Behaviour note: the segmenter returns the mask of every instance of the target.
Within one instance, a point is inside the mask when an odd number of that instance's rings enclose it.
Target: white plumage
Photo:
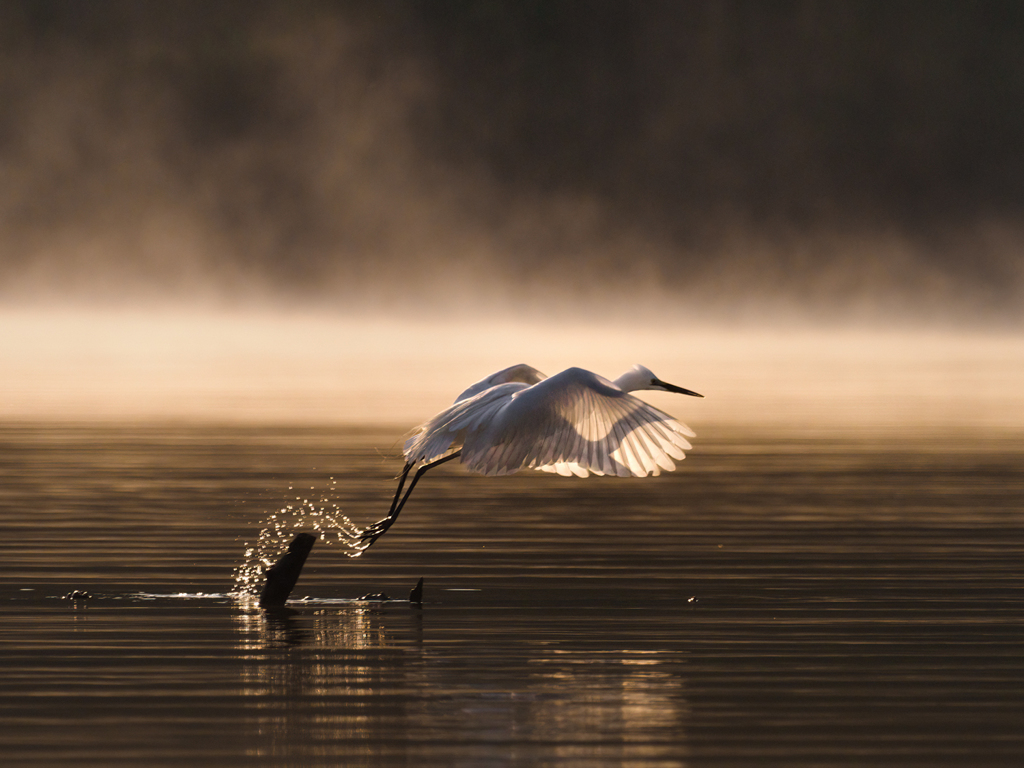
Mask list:
[[[472,385],[457,397],[455,403],[419,427],[403,446],[406,462],[388,516],[356,534],[354,547],[361,553],[392,526],[422,474],[436,465],[459,458],[468,469],[486,475],[505,475],[527,468],[583,477],[591,474],[641,477],[675,469],[674,461],[683,459],[694,434],[686,425],[628,393],[639,390],[659,390],[702,397],[695,392],[663,382],[648,369],[638,364],[612,382],[581,368],[570,368],[549,378],[531,366],[521,364],[504,369]],[[404,497],[401,490],[412,468],[418,468]]]
[[[683,459],[695,433],[679,421],[628,393],[640,388],[680,390],[658,380],[649,370],[638,366],[614,382],[579,368],[570,368],[549,378],[529,366],[518,365],[493,375],[466,390],[453,405],[420,427],[405,445],[405,458],[412,464],[427,464],[460,449],[463,466],[485,475],[504,475],[528,468],[581,476],[595,475],[644,476],[676,469],[674,461]]]

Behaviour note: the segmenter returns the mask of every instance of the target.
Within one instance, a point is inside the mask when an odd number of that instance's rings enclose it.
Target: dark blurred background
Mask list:
[[[381,311],[676,312],[681,317],[907,322],[1019,327],[1024,314],[1024,6],[1017,2],[835,2],[536,0],[379,0],[360,2],[9,0],[0,7],[0,294],[6,302],[145,301],[267,302]]]

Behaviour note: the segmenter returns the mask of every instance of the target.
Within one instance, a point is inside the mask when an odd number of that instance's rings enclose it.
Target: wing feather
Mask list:
[[[616,474],[620,477],[627,477],[633,475],[632,458],[627,444],[628,432],[623,423],[624,413],[616,402],[609,407],[613,414],[612,435],[616,446],[612,453],[613,458],[617,461]]]
[[[626,428],[627,434],[623,443],[629,457],[629,468],[634,476],[646,476],[648,473],[639,452],[635,434]]]
[[[664,469],[670,470],[674,469],[674,465],[665,466],[667,456],[658,443],[650,426],[645,424],[640,427],[636,432],[643,443],[646,452],[649,456],[652,462],[652,473],[656,476]]]
[[[601,462],[601,470],[600,474],[607,475],[614,475],[615,471],[612,463],[611,454],[611,450],[608,443],[608,436],[606,434],[601,437],[598,447],[599,455]]]
[[[587,441],[584,434],[586,421],[585,416],[588,406],[589,390],[583,390],[574,401],[572,418],[570,422],[570,448],[566,458],[577,464],[581,469],[588,462],[587,455]],[[576,475],[580,473],[576,470],[571,468]]]
[[[598,423],[598,409],[595,399],[588,390],[587,395],[587,402],[588,406],[586,415],[587,433],[587,444],[589,448],[587,459],[587,465],[593,473],[599,475],[603,474],[603,462],[601,454],[603,442]]]
[[[655,451],[652,446],[648,441],[648,435],[645,423],[639,423],[632,433],[633,439],[645,468],[645,475],[648,474],[656,475],[660,474],[660,470],[655,459]]]
[[[690,446],[684,436],[694,435],[690,429],[663,412],[618,388],[615,384],[582,369],[572,368],[533,384],[514,382],[499,384],[462,399],[420,427],[406,443],[404,452],[408,461],[427,463],[461,448],[463,464],[471,470],[489,475],[511,474],[525,467],[567,475],[596,475],[643,476],[672,470]]]
[[[643,461],[635,432],[636,426],[632,419],[632,413],[623,405],[622,409],[624,414],[620,422],[622,431],[625,436],[623,440],[623,444],[629,458],[628,465],[633,476],[646,476],[648,473]]]
[[[690,444],[673,430],[667,428],[662,424],[656,423],[651,425],[657,436],[659,444],[668,456],[676,460],[681,460],[686,457],[682,447],[691,448]]]
[[[612,457],[613,449],[611,441],[612,428],[613,424],[610,416],[606,410],[598,411],[599,415],[599,430],[602,434],[600,445],[602,464],[602,470],[605,475],[616,475],[616,466]]]

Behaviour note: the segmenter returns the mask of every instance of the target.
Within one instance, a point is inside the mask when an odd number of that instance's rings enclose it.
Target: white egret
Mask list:
[[[416,429],[404,446],[405,465],[388,516],[357,533],[355,547],[362,552],[393,525],[423,472],[458,457],[469,470],[490,476],[511,474],[525,468],[585,477],[589,475],[646,476],[676,469],[673,460],[682,460],[695,432],[672,417],[628,393],[640,390],[659,390],[700,397],[698,393],[662,381],[643,365],[637,365],[613,381],[579,368],[569,368],[549,378],[531,366],[520,364],[502,370],[465,389],[453,404]],[[412,468],[418,467],[404,496],[401,491]]]

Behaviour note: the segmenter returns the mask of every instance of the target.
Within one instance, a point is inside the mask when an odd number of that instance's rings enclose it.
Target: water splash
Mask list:
[[[244,543],[244,560],[234,571],[234,595],[243,598],[252,598],[259,595],[266,571],[284,554],[295,535],[301,532],[315,532],[320,542],[327,545],[337,544],[345,548],[348,557],[358,557],[363,551],[357,546],[362,530],[354,524],[328,496],[336,490],[336,480],[332,477],[327,491],[316,500],[297,495],[294,501],[269,514],[263,519],[260,532],[254,544]]]

